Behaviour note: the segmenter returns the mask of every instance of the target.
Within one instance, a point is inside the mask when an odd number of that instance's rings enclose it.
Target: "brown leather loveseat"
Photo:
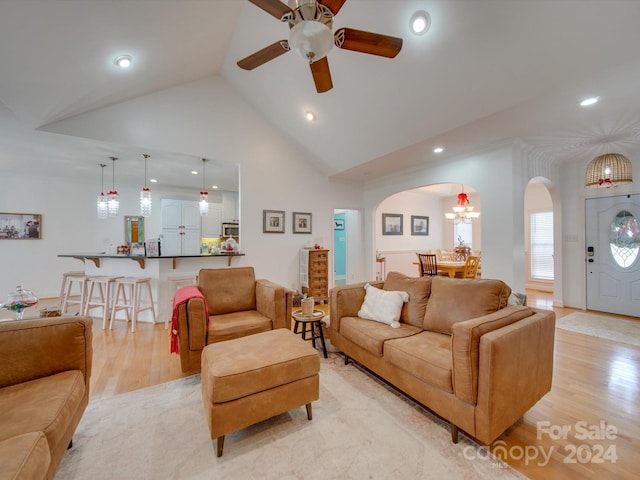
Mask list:
[[[88,403],[90,378],[92,363],[92,320],[87,317],[55,317],[43,319],[0,322],[0,479],[52,479],[58,466],[71,442],[72,437]]]
[[[458,427],[484,444],[489,444],[497,438],[551,389],[555,325],[555,313],[517,305],[507,305],[511,290],[503,281],[484,279],[455,279],[443,277],[408,277],[396,272],[390,272],[385,281],[371,284],[386,291],[403,291],[409,293],[409,301],[403,305],[399,328],[357,317],[365,296],[364,284],[337,286],[330,293],[330,341],[344,353],[346,362],[351,358],[383,378],[449,422],[453,441],[457,443]]]
[[[279,328],[290,328],[292,298],[293,292],[268,280],[256,279],[253,267],[240,267],[221,269],[201,269],[198,278],[198,289],[204,298],[192,298],[177,306],[178,322],[179,351],[182,372],[200,371],[202,350],[206,345]],[[205,301],[209,316],[208,329],[205,311]]]

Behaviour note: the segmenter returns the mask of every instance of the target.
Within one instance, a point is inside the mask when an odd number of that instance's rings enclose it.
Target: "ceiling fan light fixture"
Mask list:
[[[422,35],[426,33],[430,29],[431,23],[431,18],[428,12],[421,10],[416,12],[411,16],[410,23],[410,28],[412,32],[416,35]]]
[[[291,49],[311,63],[327,56],[333,46],[333,34],[330,28],[324,24],[319,22],[310,20],[300,22],[291,28],[290,32],[289,45]]]

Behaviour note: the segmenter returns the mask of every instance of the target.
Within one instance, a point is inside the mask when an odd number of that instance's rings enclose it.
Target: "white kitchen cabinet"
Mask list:
[[[197,201],[191,201],[168,199],[161,199],[162,223],[162,229],[175,229],[179,228],[190,229],[200,229],[200,222],[199,205]]]
[[[202,237],[208,238],[221,237],[222,212],[222,205],[219,203],[209,203],[209,211],[207,216],[201,217],[201,227]]]
[[[196,255],[200,254],[200,230],[188,229],[162,229],[161,248],[161,256],[168,256],[191,255]]]
[[[221,222],[237,222],[239,217],[238,210],[238,192],[222,192],[222,203]]]
[[[169,199],[161,199],[162,225],[161,254],[170,256],[177,255],[198,255],[200,252],[200,222],[199,205],[197,201],[192,201]]]

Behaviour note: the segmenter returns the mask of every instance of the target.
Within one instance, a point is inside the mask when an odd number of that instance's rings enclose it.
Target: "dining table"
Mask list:
[[[455,277],[457,272],[463,273],[464,272],[466,261],[437,261],[437,267],[438,273],[447,273],[449,277]]]
[[[457,272],[464,273],[466,262],[464,261],[438,261],[437,266],[438,274],[446,274],[451,278],[455,277]],[[418,266],[419,270],[419,262],[413,262],[413,264]]]

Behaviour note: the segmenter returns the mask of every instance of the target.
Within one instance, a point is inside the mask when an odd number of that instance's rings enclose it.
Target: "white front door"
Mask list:
[[[588,199],[585,206],[586,244],[586,277],[587,309],[632,316],[640,317],[640,194]]]

